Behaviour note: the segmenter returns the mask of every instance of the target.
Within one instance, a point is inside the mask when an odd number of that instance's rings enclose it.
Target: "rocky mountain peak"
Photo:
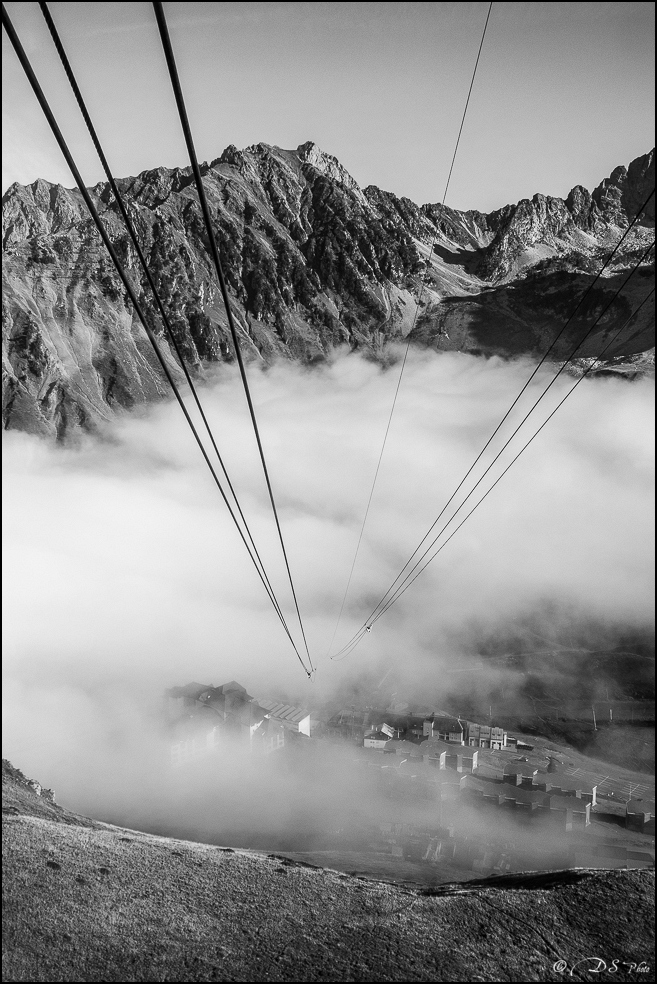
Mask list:
[[[356,181],[335,157],[324,152],[312,141],[308,141],[297,147],[297,153],[301,162],[310,165],[332,180],[353,192],[356,197],[366,208],[370,206],[362,190]]]
[[[335,345],[381,349],[382,340],[406,337],[412,326],[416,344],[507,355],[542,351],[547,325],[557,325],[643,202],[654,183],[654,155],[650,153],[615,171],[592,193],[577,185],[564,200],[539,194],[487,214],[416,203],[370,185],[364,192],[337,159],[309,141],[290,151],[260,142],[241,150],[230,144],[202,173],[233,309],[247,355],[268,362],[279,357],[309,362],[325,357]],[[3,425],[64,437],[138,404],[164,397],[168,390],[140,322],[90,220],[80,193],[39,179],[28,186],[13,185],[3,197]],[[209,247],[190,168],[155,168],[118,181],[187,366],[199,375],[215,362],[233,358],[232,343],[208,253]],[[90,190],[174,373],[181,372],[107,184],[101,182]],[[652,202],[627,240],[615,271],[618,276],[653,237],[654,206]],[[647,304],[618,351],[632,356],[651,346],[652,312]],[[608,325],[628,316],[630,299],[618,302]],[[602,282],[590,302],[599,306],[615,284]]]
[[[650,193],[655,187],[654,149],[647,154],[632,161],[628,168],[622,165],[615,168],[608,178],[604,179],[592,193],[592,198],[607,222],[611,222],[621,227],[626,226],[630,217],[637,213]],[[655,219],[655,196],[653,195],[640,216],[643,222],[654,225]]]

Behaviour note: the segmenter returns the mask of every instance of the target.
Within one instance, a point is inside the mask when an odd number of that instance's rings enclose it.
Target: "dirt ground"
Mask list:
[[[150,835],[86,820],[43,802],[34,792],[3,780],[3,981],[525,981],[654,979],[654,871],[568,871],[448,885],[430,889],[397,885],[304,865],[287,858],[233,850]]]

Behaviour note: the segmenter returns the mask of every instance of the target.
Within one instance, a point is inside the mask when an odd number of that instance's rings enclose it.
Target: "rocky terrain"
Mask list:
[[[598,980],[607,973],[622,981],[654,980],[654,871],[585,871],[522,874],[427,889],[371,880],[295,862],[288,858],[153,836],[79,817],[38,794],[34,785],[3,759],[3,981],[521,981]]]
[[[290,152],[260,143],[241,152],[232,146],[201,168],[237,323],[247,357],[267,363],[279,357],[310,363],[324,358],[335,346],[346,345],[382,357],[385,343],[409,336],[418,345],[505,356],[542,354],[654,185],[654,152],[618,168],[591,193],[578,185],[565,200],[538,195],[487,214],[432,205],[420,206],[371,186],[362,190],[336,159],[309,142]],[[145,334],[77,192],[39,180],[28,186],[12,185],[3,197],[3,426],[65,438],[79,429],[91,430],[117,412],[166,395],[166,384]],[[119,182],[185,359],[199,379],[233,355],[226,319],[209,260],[207,240],[190,168],[159,168]],[[654,237],[654,196],[612,267],[593,290],[554,353],[564,356],[604,307],[630,265]],[[632,375],[646,370],[654,342],[654,303],[645,307],[609,351],[606,368]],[[158,336],[164,334],[109,187],[101,182],[91,191]],[[653,262],[648,262],[577,354],[583,360],[595,356],[610,333],[620,327],[654,281]],[[165,337],[161,340],[173,369],[181,375]]]

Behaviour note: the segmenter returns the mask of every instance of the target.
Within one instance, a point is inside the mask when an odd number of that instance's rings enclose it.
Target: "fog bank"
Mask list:
[[[23,433],[4,434],[4,754],[26,773],[55,786],[61,802],[91,810],[122,788],[138,798],[142,788],[166,810],[167,789],[147,784],[159,755],[159,698],[166,687],[193,681],[218,685],[235,678],[257,697],[285,695],[303,704],[325,703],[362,678],[398,667],[407,679],[435,693],[446,670],[489,631],[498,633],[529,612],[551,610],[548,628],[558,633],[560,618],[649,630],[653,624],[654,381],[586,380],[428,570],[346,660],[326,658],[361,524],[396,382],[397,366],[387,371],[356,355],[343,355],[313,370],[282,364],[265,371],[249,367],[256,408],[316,673],[315,682],[307,682],[176,405],[169,402],[120,419],[76,448],[60,448]],[[411,351],[336,648],[361,625],[450,495],[532,369],[529,363]],[[241,388],[235,370],[224,366],[202,391],[203,403],[291,627],[293,611]],[[573,382],[560,378],[537,416],[537,426]],[[529,398],[551,377],[541,372]]]

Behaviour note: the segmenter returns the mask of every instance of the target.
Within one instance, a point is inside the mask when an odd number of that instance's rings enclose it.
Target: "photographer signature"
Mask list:
[[[553,971],[572,977],[577,969],[591,973],[601,974],[605,973],[614,974],[622,970],[628,973],[648,974],[652,968],[643,960],[639,963],[624,961],[615,958],[608,962],[601,957],[594,956],[582,958],[570,967],[565,959],[559,959],[553,965]]]

